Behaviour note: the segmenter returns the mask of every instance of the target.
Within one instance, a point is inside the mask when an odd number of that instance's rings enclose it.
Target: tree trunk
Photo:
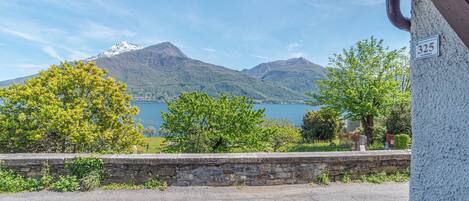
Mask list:
[[[374,117],[372,115],[368,115],[362,118],[362,124],[364,131],[365,134],[367,138],[367,144],[370,145],[373,143],[373,133],[374,121]]]

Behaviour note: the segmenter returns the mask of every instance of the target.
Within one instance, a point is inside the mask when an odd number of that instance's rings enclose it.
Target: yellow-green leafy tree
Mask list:
[[[130,104],[131,98],[126,92],[126,85],[115,80],[107,75],[105,71],[99,68],[93,63],[86,63],[80,62],[75,64],[64,63],[59,66],[53,65],[47,70],[40,72],[39,76],[33,78],[27,81],[22,85],[14,85],[0,90],[0,152],[126,152],[143,142],[143,127],[139,124],[135,123],[134,116],[138,114],[139,110]]]

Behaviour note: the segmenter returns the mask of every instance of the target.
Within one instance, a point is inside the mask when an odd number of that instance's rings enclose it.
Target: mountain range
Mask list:
[[[164,42],[144,48],[128,42],[122,42],[95,56],[85,59],[85,62],[94,61],[100,67],[106,70],[109,75],[127,84],[128,90],[135,100],[144,101],[160,101],[173,98],[183,91],[203,91],[213,96],[224,93],[247,96],[259,102],[286,103],[301,103],[307,98],[304,93],[315,90],[315,81],[324,77],[324,68],[303,58],[295,58],[264,63],[258,65],[250,69],[239,71],[193,59],[185,55],[180,49],[169,42]],[[15,83],[20,84],[36,75],[29,76],[0,82],[0,87],[4,87]]]

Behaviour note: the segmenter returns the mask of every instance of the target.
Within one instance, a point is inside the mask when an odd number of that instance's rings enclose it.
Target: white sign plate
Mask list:
[[[415,58],[418,59],[433,57],[436,57],[440,55],[440,45],[439,35],[434,36],[423,39],[418,40],[415,44],[414,51],[415,49]]]

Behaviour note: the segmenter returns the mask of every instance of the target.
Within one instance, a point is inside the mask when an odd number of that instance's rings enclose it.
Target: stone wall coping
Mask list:
[[[209,164],[213,165],[222,164],[246,164],[251,163],[255,164],[262,163],[286,163],[321,162],[365,161],[382,160],[410,160],[411,150],[384,150],[382,151],[370,151],[360,152],[356,151],[340,152],[301,152],[279,153],[237,153],[203,154],[112,154],[103,155],[83,154],[68,154],[46,153],[27,153],[5,154],[0,154],[0,161],[4,161],[7,166],[12,165],[40,164],[46,161],[50,164],[62,164],[66,160],[72,159],[76,157],[80,157],[95,156],[103,159],[105,163],[118,164],[166,164],[170,165],[185,164]]]

